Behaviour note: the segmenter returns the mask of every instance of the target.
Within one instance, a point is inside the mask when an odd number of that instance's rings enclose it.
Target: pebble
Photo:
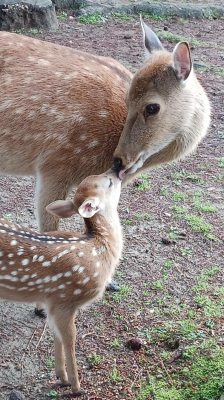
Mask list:
[[[25,398],[23,394],[21,393],[23,392],[18,391],[14,389],[13,389],[11,393],[10,394],[9,400],[25,400]]]

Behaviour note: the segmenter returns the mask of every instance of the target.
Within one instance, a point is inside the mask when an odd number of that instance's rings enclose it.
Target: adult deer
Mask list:
[[[4,220],[0,220],[0,298],[12,301],[30,302],[39,301],[44,301],[47,311],[49,322],[54,331],[55,357],[55,372],[65,386],[70,383],[75,396],[80,396],[84,392],[80,389],[75,356],[75,347],[76,329],[74,323],[74,316],[77,310],[102,295],[106,285],[110,281],[120,257],[122,249],[122,234],[117,209],[121,187],[121,181],[113,171],[101,175],[87,177],[79,186],[73,200],[56,201],[47,206],[47,210],[54,215],[66,218],[77,212],[84,218],[86,229],[85,235],[81,235],[75,232],[64,232],[40,233]],[[63,347],[65,351],[67,368],[66,374]]]
[[[206,133],[209,123],[209,102],[192,69],[189,47],[183,42],[178,44],[172,54],[164,50],[157,36],[142,22],[144,41],[149,57],[132,79],[132,74],[119,63],[113,59],[91,55],[69,48],[6,32],[0,32],[0,171],[5,174],[36,175],[36,189],[38,226],[39,231],[52,231],[58,228],[58,218],[45,212],[47,204],[60,198],[65,199],[73,186],[77,186],[86,176],[104,172],[112,165],[114,150],[116,155],[114,166],[126,183],[147,168],[183,157],[194,149]],[[127,90],[126,106],[125,100]]]

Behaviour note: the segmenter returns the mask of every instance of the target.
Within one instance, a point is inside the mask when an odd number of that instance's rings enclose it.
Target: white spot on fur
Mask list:
[[[21,264],[24,265],[24,266],[29,264],[29,259],[25,259],[21,261]]]
[[[83,267],[79,267],[79,268],[78,272],[81,273],[83,272],[85,268]]]
[[[74,292],[75,296],[77,294],[79,294],[83,291],[80,289],[76,289]]]
[[[99,116],[102,118],[108,118],[109,116],[109,112],[105,110],[102,110],[99,112]]]
[[[10,245],[14,246],[17,245],[17,241],[16,240],[12,240],[10,244]]]
[[[93,276],[93,277],[97,277],[99,274],[99,272],[95,272]]]
[[[78,270],[80,268],[79,265],[76,265],[72,267],[72,269],[74,272]]]
[[[97,256],[97,252],[95,248],[93,248],[92,253],[93,256]]]
[[[47,262],[43,262],[42,265],[43,267],[47,267],[51,265],[51,262],[49,261],[45,261]]]
[[[90,279],[91,278],[87,277],[83,280],[83,284],[86,284]]]
[[[39,256],[38,261],[41,262],[44,260],[44,256],[42,255],[43,256]]]
[[[65,275],[63,276],[68,277],[72,275],[72,272],[69,271],[63,274]]]
[[[84,253],[83,252],[79,252],[78,255],[79,257],[83,257],[84,255]]]
[[[92,148],[98,145],[99,141],[98,143],[98,140],[96,140],[92,141],[92,142],[88,144],[88,148]]]

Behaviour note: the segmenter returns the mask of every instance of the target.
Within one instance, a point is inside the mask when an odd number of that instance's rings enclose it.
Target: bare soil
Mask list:
[[[214,315],[209,319],[214,322],[212,332],[205,325],[208,318],[199,308],[195,298],[195,285],[202,272],[217,267],[223,267],[224,261],[223,243],[224,239],[224,170],[220,160],[224,155],[224,37],[223,20],[172,20],[162,21],[146,20],[152,29],[164,31],[199,41],[199,45],[191,45],[192,56],[197,63],[205,66],[197,71],[198,77],[208,93],[212,106],[212,123],[207,137],[194,155],[181,162],[149,171],[148,176],[149,188],[142,191],[146,177],[141,177],[122,192],[119,208],[125,239],[124,253],[114,280],[123,288],[117,295],[106,291],[104,298],[84,311],[80,311],[76,319],[77,331],[77,360],[82,387],[87,391],[84,400],[137,399],[148,372],[153,376],[164,375],[169,382],[173,372],[185,364],[180,355],[166,364],[161,354],[166,346],[158,332],[171,330],[179,335],[179,345],[182,352],[193,342],[178,330],[179,322],[189,317],[189,312],[194,310],[197,315],[197,325],[208,337],[212,336],[222,346],[224,339],[224,319]],[[61,400],[72,398],[70,389],[60,387],[56,379],[53,368],[53,348],[52,335],[45,321],[34,316],[34,305],[0,302],[0,399],[7,400],[13,388],[21,391],[27,400],[56,399],[59,394]],[[100,25],[85,25],[74,19],[60,22],[60,29],[55,33],[43,32],[37,35],[40,39],[83,50],[95,54],[114,57],[134,73],[142,63],[144,56],[140,26],[137,18],[130,21],[110,20]],[[36,229],[34,203],[34,179],[0,176],[1,199],[0,204],[0,215]],[[175,206],[186,208],[188,215],[200,216],[211,225],[211,233],[216,239],[211,241],[201,232],[194,231],[182,213]],[[223,288],[223,272],[219,269],[215,277],[210,283],[207,294],[214,300],[216,288]],[[143,344],[140,351],[133,351],[124,345],[130,337],[139,338]],[[205,212],[196,207],[196,197],[203,203],[210,201],[216,212]],[[61,223],[61,228],[74,229],[74,219]],[[175,43],[162,39],[164,46],[170,50],[174,49]],[[75,229],[82,229],[82,222],[76,218]],[[95,354],[99,356],[99,365],[96,357],[88,358]]]

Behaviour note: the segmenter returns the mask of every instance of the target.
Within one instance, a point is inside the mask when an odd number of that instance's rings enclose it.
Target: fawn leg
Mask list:
[[[55,359],[55,373],[57,377],[61,380],[62,385],[66,385],[65,386],[69,385],[67,373],[65,367],[65,358],[63,345],[61,341],[58,337],[56,333],[54,333],[54,339]]]
[[[57,310],[56,315],[54,315],[54,322],[57,328],[60,333],[62,342],[64,347],[66,358],[67,372],[68,376],[68,380],[71,385],[72,390],[75,397],[82,396],[85,391],[81,390],[79,381],[76,361],[75,350],[76,332],[76,328],[74,322],[74,313],[68,313],[68,309],[64,310],[58,307]]]
[[[38,172],[37,176],[36,187],[37,218],[38,222],[38,230],[44,232],[54,231],[58,230],[59,224],[59,218],[56,217],[50,214],[46,211],[46,206],[52,202],[58,200],[58,199],[62,200],[66,199],[71,188],[71,184],[68,183],[68,180],[60,178],[60,179],[56,176],[47,176]],[[37,302],[35,310],[35,314],[40,317],[46,318],[46,314],[43,303]]]

